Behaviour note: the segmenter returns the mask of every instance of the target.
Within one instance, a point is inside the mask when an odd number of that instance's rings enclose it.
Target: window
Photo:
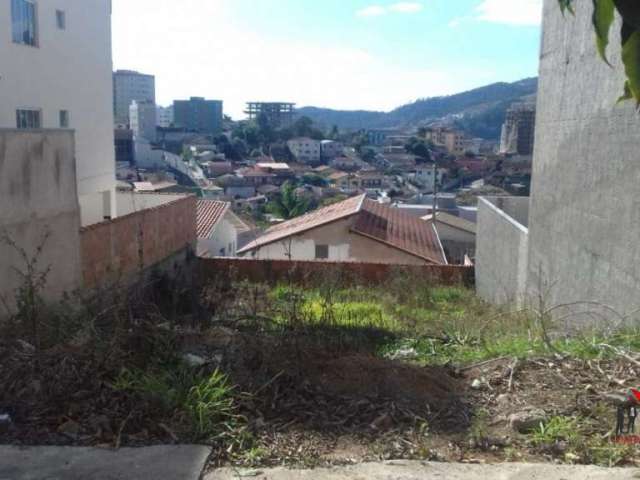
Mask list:
[[[316,245],[315,248],[315,258],[318,259],[328,259],[329,257],[329,249],[328,245]]]
[[[56,10],[56,21],[58,29],[62,30],[66,30],[66,12],[61,10]]]
[[[69,112],[66,110],[61,110],[59,113],[59,120],[60,128],[69,128],[70,123],[69,118]]]
[[[37,46],[36,15],[36,3],[32,0],[11,0],[12,34],[14,43],[23,44],[33,46]]]
[[[40,110],[16,110],[16,120],[17,128],[22,129],[37,129],[42,128],[41,123],[41,114]]]

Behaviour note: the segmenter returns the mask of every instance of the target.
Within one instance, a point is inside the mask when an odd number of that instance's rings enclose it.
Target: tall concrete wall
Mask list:
[[[62,292],[73,290],[80,286],[81,280],[79,227],[80,217],[76,185],[74,133],[67,131],[22,131],[0,129],[0,234],[4,233],[22,249],[32,259],[46,232],[50,234],[39,258],[38,271],[51,267],[44,293],[46,299],[56,299]],[[24,270],[24,263],[17,251],[0,240],[0,294],[13,306],[15,289],[21,284],[21,277],[14,269]],[[0,317],[5,313],[0,306]]]
[[[533,296],[541,284],[550,287],[547,302],[555,304],[587,300],[609,304],[621,312],[630,312],[640,307],[640,121],[632,101],[616,105],[616,100],[623,92],[624,76],[620,59],[619,18],[613,29],[608,56],[614,67],[610,68],[598,57],[591,22],[592,2],[575,2],[576,15],[562,16],[556,0],[545,0],[531,206],[529,224],[528,286]]]
[[[524,197],[514,197],[504,198],[494,197],[492,198],[480,198],[478,213],[478,224],[476,254],[476,289],[479,296],[489,302],[500,305],[522,306],[526,299],[528,229],[514,218],[526,219],[527,215],[529,199]]]

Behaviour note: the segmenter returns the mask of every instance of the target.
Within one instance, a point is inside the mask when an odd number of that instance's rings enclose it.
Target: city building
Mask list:
[[[132,166],[135,162],[135,154],[133,133],[132,130],[125,128],[117,128],[114,130],[115,150],[116,163],[126,163]]]
[[[112,92],[111,23],[110,0],[91,0],[79,2],[73,0],[41,1],[14,0],[0,2],[0,32],[7,32],[0,40],[0,128],[19,129],[72,129],[75,133],[75,145],[77,188],[83,225],[116,216],[115,194],[116,190]],[[82,21],[63,23],[56,21],[60,15]],[[74,68],[70,71],[70,57]]]
[[[247,114],[250,120],[255,120],[261,115],[266,116],[271,126],[278,128],[290,126],[293,122],[295,114],[295,103],[281,102],[247,102],[247,108],[244,113]]]
[[[156,139],[156,123],[157,118],[156,105],[150,101],[138,101],[134,100],[131,104],[129,110],[130,128],[133,134],[136,139],[145,139],[153,143]]]
[[[239,255],[256,257],[261,259],[347,261],[416,265],[434,264],[439,265],[448,264],[436,231],[432,224],[366,198],[360,195],[298,217],[270,228],[262,235],[238,251]]]
[[[192,97],[188,100],[176,100],[173,105],[174,123],[176,127],[183,128],[190,132],[194,132],[208,134],[215,134],[222,131],[223,111],[223,102],[219,100],[207,100],[202,97]]]
[[[111,46],[111,0],[12,0],[0,2],[0,31],[7,34],[0,39],[0,146],[0,228],[20,247],[20,251],[0,241],[0,295],[8,309],[0,309],[0,316],[10,313],[16,303],[16,290],[24,285],[24,257],[38,260],[38,271],[46,271],[46,280],[37,291],[47,303],[57,301],[63,294],[96,287],[107,288],[113,284],[124,285],[139,278],[140,271],[164,260],[168,270],[175,268],[168,257],[186,258],[188,250],[196,240],[195,217],[195,196],[136,194],[129,187],[126,193],[117,192],[113,115],[113,80]],[[156,236],[162,229],[163,241],[158,243]]]
[[[321,158],[325,161],[329,161],[339,156],[343,155],[344,151],[344,145],[340,142],[332,140],[321,140]]]
[[[157,126],[163,128],[170,128],[174,123],[174,116],[173,105],[167,107],[157,106]]]
[[[288,140],[287,145],[291,153],[298,162],[311,165],[320,163],[321,159],[321,143],[320,141],[305,137]]]
[[[113,73],[113,105],[114,121],[116,125],[129,125],[129,110],[130,106],[133,101],[149,101],[155,103],[155,78],[153,75],[143,74],[135,71],[127,70],[119,70]]]
[[[532,155],[533,153],[535,134],[536,109],[535,105],[530,103],[514,103],[508,110],[506,114],[506,120],[502,128],[500,149],[500,153],[507,154]]]
[[[434,126],[426,129],[425,135],[425,139],[432,142],[436,147],[444,147],[448,153],[455,155],[465,154],[465,148],[467,144],[464,133],[449,127]]]

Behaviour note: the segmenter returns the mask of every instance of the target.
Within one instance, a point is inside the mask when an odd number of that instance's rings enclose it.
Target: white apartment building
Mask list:
[[[321,155],[323,160],[331,160],[344,154],[344,145],[340,142],[332,140],[322,140],[321,143]]]
[[[133,133],[135,139],[145,139],[151,142],[156,141],[156,124],[157,116],[156,105],[150,101],[134,101],[131,104],[129,109],[130,127]]]
[[[158,127],[165,128],[169,128],[174,122],[174,114],[173,105],[167,107],[157,106],[157,118],[156,123]]]
[[[113,73],[113,98],[114,120],[117,125],[129,125],[129,110],[130,106],[133,101],[152,101],[155,105],[155,76],[144,74],[135,71],[125,70],[119,70]]]
[[[0,119],[0,128],[39,129],[71,129],[75,130],[76,172],[79,200],[83,225],[94,223],[116,215],[115,184],[115,159],[113,126],[111,28],[111,0],[2,0],[0,4]]]
[[[320,163],[321,157],[321,142],[310,138],[302,137],[288,140],[287,145],[292,154],[298,162],[308,164],[315,164]]]

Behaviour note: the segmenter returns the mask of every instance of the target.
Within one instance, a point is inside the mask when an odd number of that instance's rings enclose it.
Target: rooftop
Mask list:
[[[260,237],[243,248],[237,253],[244,253],[255,249],[336,221],[358,215],[351,228],[352,233],[362,235],[436,264],[447,264],[446,259],[436,231],[432,224],[425,222],[418,218],[365,198],[365,195],[360,195],[314,211],[270,228]]]
[[[231,205],[226,202],[207,200],[197,200],[197,234],[198,238],[208,238],[211,234],[216,225],[220,222]]]
[[[451,227],[470,233],[475,234],[476,232],[476,224],[460,217],[455,216],[445,212],[438,212],[436,217],[438,223],[442,223]],[[426,221],[431,222],[433,218],[433,214],[429,214],[421,218]]]

